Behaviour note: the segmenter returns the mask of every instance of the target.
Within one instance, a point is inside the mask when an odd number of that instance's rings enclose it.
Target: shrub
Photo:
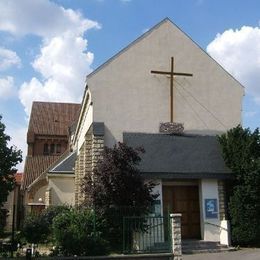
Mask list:
[[[42,242],[49,238],[52,233],[52,223],[54,218],[58,215],[62,213],[62,212],[69,211],[69,207],[65,206],[52,206],[44,210],[39,214],[31,214],[26,217],[23,227],[22,233],[26,240],[30,243],[37,243]]]
[[[42,216],[42,215],[31,214],[26,217],[23,227],[23,231],[22,232],[27,242],[32,243],[36,243],[43,242],[47,237],[47,235],[49,231],[48,223],[46,221]]]
[[[248,175],[247,181],[242,184],[235,186],[234,189],[233,194],[230,199],[229,208],[231,217],[232,231],[232,239],[235,244],[246,245],[255,245],[260,243],[260,180],[260,171],[251,174],[251,179]]]
[[[1,236],[4,232],[4,228],[6,224],[7,210],[5,209],[1,209],[0,207],[0,234]]]
[[[254,245],[260,243],[260,133],[258,128],[252,132],[250,129],[244,129],[239,125],[218,138],[222,147],[224,159],[228,167],[233,171],[235,178],[233,192],[231,193],[229,205],[229,211],[231,219],[232,235],[232,239],[235,244],[246,245]]]
[[[105,227],[105,223],[100,218],[96,218],[93,212],[86,210],[82,210],[70,209],[70,210],[56,216],[53,222],[53,232],[56,243],[59,248],[60,246],[61,252],[65,255],[102,255],[108,253],[108,244],[102,237],[102,231]]]

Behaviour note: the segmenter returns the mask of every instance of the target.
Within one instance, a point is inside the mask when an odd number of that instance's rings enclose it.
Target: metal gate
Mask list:
[[[131,254],[132,253],[162,253],[171,252],[171,243],[170,220],[169,216],[165,217],[148,217],[150,216],[142,217],[123,217],[123,253]]]

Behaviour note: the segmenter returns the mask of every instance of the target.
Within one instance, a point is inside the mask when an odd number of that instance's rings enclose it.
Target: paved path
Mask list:
[[[236,251],[231,252],[213,253],[199,254],[187,255],[183,255],[183,260],[241,260],[260,260],[260,248],[256,248],[258,249],[243,249]]]

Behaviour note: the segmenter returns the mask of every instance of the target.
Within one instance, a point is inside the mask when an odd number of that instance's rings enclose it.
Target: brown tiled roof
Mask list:
[[[27,155],[25,163],[24,172],[25,173],[23,177],[22,189],[25,189],[49,167],[57,160],[61,157],[59,156],[36,156],[32,157]]]
[[[28,132],[41,135],[68,135],[68,128],[78,117],[81,104],[67,103],[44,102],[40,102],[36,101],[38,102],[33,102],[30,119],[28,130]]]

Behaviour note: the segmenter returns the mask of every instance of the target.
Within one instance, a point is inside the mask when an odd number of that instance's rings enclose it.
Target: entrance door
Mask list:
[[[181,222],[182,223],[181,228],[182,238],[187,239],[195,238],[199,240],[201,236],[200,233],[200,218],[199,197],[198,186],[163,186],[163,200],[164,214],[168,212],[171,213],[182,213]]]

